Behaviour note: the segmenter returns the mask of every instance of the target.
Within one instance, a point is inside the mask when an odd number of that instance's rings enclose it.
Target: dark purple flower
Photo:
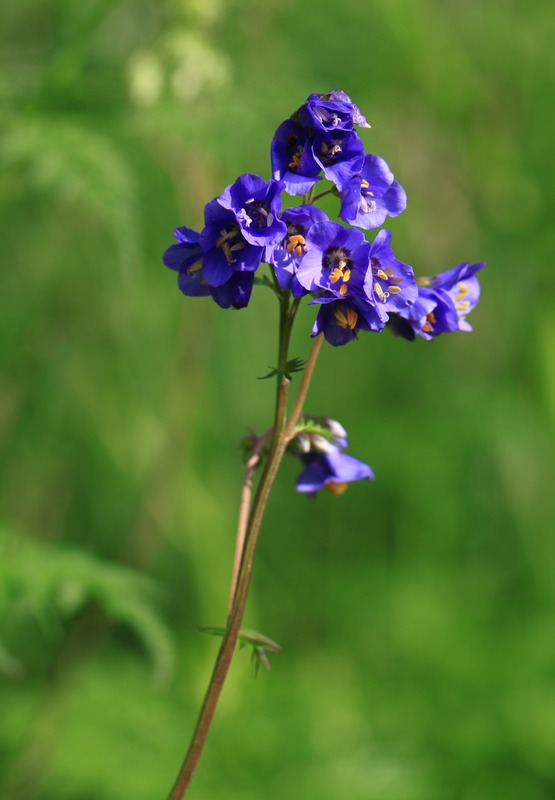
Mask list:
[[[279,285],[282,290],[291,290],[295,297],[307,294],[308,290],[300,284],[296,276],[300,264],[307,250],[306,239],[307,233],[311,226],[317,222],[328,220],[327,215],[320,209],[311,205],[301,205],[285,210],[282,214],[282,219],[287,225],[287,233],[283,240],[278,244],[266,249],[266,260],[273,265]]]
[[[320,308],[311,333],[312,338],[322,332],[327,342],[334,346],[340,346],[358,338],[358,331],[363,330],[378,332],[382,331],[386,323],[374,304],[362,298],[356,297],[340,300],[333,296],[325,295],[314,300],[312,304],[319,304]]]
[[[360,173],[363,167],[365,154],[364,146],[357,133],[352,130],[338,130],[332,133],[324,131],[317,133],[312,144],[312,150],[315,160],[322,168],[327,179],[331,181],[340,189],[354,176]]]
[[[418,297],[411,307],[399,311],[399,316],[391,319],[394,331],[405,338],[412,340],[418,335],[425,339],[429,340],[443,333],[448,333],[460,330],[468,331],[473,330],[464,317],[478,304],[480,289],[475,273],[485,266],[485,262],[470,264],[465,262],[431,279],[420,279],[418,287]]]
[[[345,221],[365,229],[373,229],[381,226],[388,215],[394,217],[401,213],[406,207],[406,195],[404,190],[394,177],[387,164],[383,159],[375,155],[367,155],[362,169],[359,175],[354,176],[343,185],[341,191],[341,209],[339,215]]]
[[[366,277],[366,295],[372,296],[380,314],[385,322],[388,318],[387,312],[396,312],[409,307],[414,303],[418,295],[418,289],[415,279],[413,269],[408,265],[396,258],[390,245],[391,237],[391,232],[387,230],[381,230],[376,236],[370,247],[370,268]],[[372,290],[372,295],[370,293],[370,283]]]
[[[202,272],[202,250],[200,244],[200,234],[184,226],[175,229],[174,235],[178,243],[170,246],[163,255],[164,264],[173,270],[178,272],[178,285],[182,292],[189,296],[205,296],[210,293]]]
[[[359,229],[347,228],[336,222],[322,221],[314,224],[306,234],[306,252],[298,268],[297,277],[301,285],[310,291],[327,290],[337,297],[344,297],[348,294],[357,293],[364,296],[366,276],[369,270],[370,246]],[[371,282],[369,288],[369,299],[373,299]]]
[[[246,239],[234,212],[222,206],[217,198],[208,202],[205,207],[205,226],[200,236],[200,240],[203,253],[203,272],[204,278],[209,285],[215,287],[223,285],[238,271],[256,271],[264,254],[265,249],[263,245],[254,245]]]
[[[296,487],[298,491],[313,494],[324,487],[335,495],[342,494],[347,488],[347,483],[363,479],[374,479],[374,474],[369,465],[343,452],[337,448],[333,448],[328,452],[314,452],[300,456],[305,468],[297,480]]]
[[[210,293],[212,297],[219,306],[226,309],[231,307],[237,309],[243,308],[247,306],[250,298],[254,282],[254,272],[245,271],[234,273],[230,279],[220,286],[216,287],[210,287]]]
[[[352,130],[354,124],[365,127],[370,127],[361,113],[359,109],[345,92],[338,90],[332,90],[331,92],[320,94],[311,94],[306,101],[293,116],[304,126],[326,131],[347,130]]]
[[[291,119],[282,123],[278,128],[274,136],[271,147],[271,155],[272,171],[274,179],[284,181],[286,192],[293,196],[306,194],[320,179],[321,165],[317,163],[312,153],[312,146],[313,134]]]
[[[284,188],[284,183],[275,180],[265,181],[260,177],[250,174],[243,174],[233,184],[228,186],[218,199],[219,204],[224,208],[232,211],[240,228],[242,235],[246,241],[253,245],[264,246],[275,244],[282,239],[286,232],[286,226],[279,216],[281,209],[281,193]]]

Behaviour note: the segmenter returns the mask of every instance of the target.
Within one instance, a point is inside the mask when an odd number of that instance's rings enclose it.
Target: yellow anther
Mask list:
[[[388,278],[393,278],[394,274],[393,270],[391,267],[387,267],[385,271],[386,274]]]
[[[337,322],[341,327],[345,329],[350,328],[352,331],[356,326],[358,320],[358,316],[357,312],[350,308],[345,313],[340,309],[336,309],[334,313],[335,318]]]
[[[346,268],[343,273],[343,279],[346,283],[347,282],[350,280],[351,274],[351,270],[347,268]]]
[[[389,287],[389,293],[392,294],[397,294],[401,292],[402,291],[401,287],[393,285],[392,285],[390,286]]]
[[[374,290],[378,297],[380,301],[384,302],[386,298],[384,293],[379,283],[375,281],[374,286]]]
[[[435,324],[437,323],[437,320],[434,313],[433,312],[429,312],[426,318],[430,323]]]
[[[339,269],[343,271],[347,266],[347,262],[344,260],[340,260],[338,266]]]
[[[403,278],[401,277],[393,277],[391,278],[390,279],[390,283],[394,285],[403,282]]]
[[[388,280],[388,276],[382,269],[378,269],[376,275],[378,277],[382,280],[386,281]]]
[[[340,269],[336,267],[330,274],[330,282],[335,283],[343,278],[343,274],[341,270]]]
[[[368,189],[370,185],[368,181],[366,179],[362,179],[361,182],[361,188],[364,189]]]
[[[458,303],[455,306],[458,311],[464,312],[467,312],[470,308],[470,302],[468,301],[463,301]]]
[[[461,282],[462,283],[458,283],[457,287],[458,289],[458,293],[454,298],[455,301],[459,301],[464,299],[467,295],[469,290],[467,285],[466,284]]]
[[[299,167],[300,166],[301,158],[302,154],[301,151],[297,151],[292,157],[292,161],[288,164],[289,169],[295,169]]]
[[[306,250],[306,246],[305,239],[302,235],[291,235],[288,239],[288,244],[285,251],[289,253],[293,251],[298,255],[302,255],[303,249]]]
[[[344,296],[345,295],[347,294],[348,290],[347,284],[343,283],[340,288],[339,291],[340,295]]]
[[[237,262],[235,261],[237,260],[233,258],[230,245],[226,242],[223,242],[221,246],[227,261],[229,264]]]
[[[429,333],[433,332],[432,326],[427,322],[422,326],[422,330]]]
[[[340,495],[344,493],[348,488],[348,484],[343,482],[331,481],[325,487],[328,491],[334,495]]]

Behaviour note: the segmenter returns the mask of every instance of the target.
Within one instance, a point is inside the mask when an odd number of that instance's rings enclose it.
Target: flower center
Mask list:
[[[225,228],[220,231],[220,237],[216,242],[216,247],[221,248],[229,265],[230,264],[235,263],[234,253],[244,248],[246,243],[242,236],[238,223],[233,223],[229,228]]]
[[[328,142],[322,141],[319,148],[320,158],[323,164],[328,165],[334,162],[337,156],[341,154],[342,148],[341,140],[337,139],[333,139]]]
[[[374,279],[373,288],[378,300],[384,303],[388,300],[391,295],[399,294],[402,290],[398,284],[402,282],[403,278],[395,275],[394,271],[389,266],[383,269],[379,260],[376,256],[371,256],[371,262],[372,272]]]
[[[245,224],[247,228],[252,225],[256,228],[268,228],[274,223],[274,216],[270,208],[270,204],[266,201],[256,200],[253,197],[245,202],[245,205],[237,215]]]
[[[305,238],[301,234],[293,233],[287,237],[287,241],[286,252],[289,253],[293,252],[297,256],[302,256],[307,249]]]
[[[287,140],[287,150],[290,158],[290,162],[288,165],[289,170],[296,171],[300,165],[302,159],[303,147],[298,142],[296,135],[290,135]]]
[[[422,330],[428,333],[433,333],[433,325],[437,324],[437,320],[433,312],[429,312],[426,316],[426,322],[422,326]]]
[[[349,250],[345,248],[329,248],[324,255],[323,262],[324,267],[329,270],[329,278],[332,285],[341,281],[339,292],[342,295],[347,294],[348,288],[346,284],[350,280],[352,273],[352,263]]]

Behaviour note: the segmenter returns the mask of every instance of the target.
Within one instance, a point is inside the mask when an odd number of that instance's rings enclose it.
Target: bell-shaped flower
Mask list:
[[[367,230],[380,227],[388,216],[394,217],[400,214],[406,207],[406,193],[400,184],[394,180],[393,174],[384,160],[377,155],[366,155],[362,169],[360,173],[351,177],[341,188],[341,209],[338,215],[345,221]]]

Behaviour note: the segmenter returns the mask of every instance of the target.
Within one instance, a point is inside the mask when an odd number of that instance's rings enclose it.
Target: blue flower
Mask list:
[[[338,448],[332,448],[326,452],[311,452],[300,457],[305,468],[297,480],[296,487],[297,491],[313,494],[324,487],[335,495],[342,494],[347,488],[347,483],[363,479],[374,479],[374,473],[369,465],[343,452]]]
[[[485,266],[485,262],[470,264],[465,262],[431,279],[420,279],[418,289],[418,297],[411,307],[400,310],[398,316],[391,319],[394,332],[410,340],[414,340],[416,335],[429,340],[443,333],[449,333],[459,330],[468,331],[473,330],[466,320],[466,316],[477,304],[480,294],[480,288],[475,273]]]
[[[247,240],[234,212],[222,206],[217,198],[208,202],[205,207],[205,226],[200,235],[200,239],[203,255],[203,270],[204,278],[209,285],[217,287],[223,285],[238,271],[249,271],[254,272],[258,267],[264,255],[265,249],[263,244],[257,245]]]
[[[287,225],[287,234],[279,244],[266,248],[266,260],[273,265],[278,284],[282,290],[291,290],[295,297],[307,294],[309,290],[300,284],[296,276],[300,264],[307,250],[306,237],[311,226],[317,222],[328,221],[327,215],[320,209],[311,205],[301,205],[285,210],[282,214],[282,219]]]
[[[183,293],[190,296],[205,296],[209,294],[209,288],[202,273],[202,249],[200,245],[200,233],[183,226],[175,229],[174,234],[178,244],[171,245],[165,252],[163,256],[163,263],[171,269],[178,272],[178,285]]]
[[[318,132],[314,138],[312,146],[312,152],[315,160],[322,168],[327,179],[333,182],[339,189],[362,170],[365,156],[364,146],[357,133],[352,130],[338,130],[331,133],[326,131]]]
[[[365,283],[370,263],[370,246],[361,231],[353,228],[347,228],[335,222],[323,221],[314,224],[308,231],[305,238],[307,250],[298,268],[297,277],[301,285],[310,291],[327,290],[337,297],[344,297],[348,294],[357,294],[363,296],[365,292]],[[372,286],[370,281],[369,290],[372,300]]]
[[[350,178],[341,188],[341,209],[339,215],[345,221],[365,229],[373,229],[381,226],[388,215],[394,217],[401,213],[406,207],[406,195],[404,190],[394,177],[387,164],[383,159],[375,155],[366,155],[362,169],[360,173]]]
[[[282,123],[277,129],[271,144],[271,154],[272,172],[274,179],[283,181],[288,194],[293,196],[306,194],[320,179],[321,166],[315,159],[312,152],[313,134],[291,119]]]
[[[385,322],[374,304],[364,299],[355,296],[340,300],[328,294],[311,301],[320,306],[311,334],[312,338],[323,332],[328,343],[334,346],[341,346],[357,338],[360,330],[379,332],[385,327]]]
[[[347,130],[352,130],[354,124],[364,127],[370,127],[358,108],[347,94],[340,90],[332,90],[331,92],[320,94],[313,93],[292,117],[305,126],[326,131]]]
[[[418,290],[412,267],[396,258],[390,245],[391,237],[391,232],[387,230],[381,230],[376,236],[370,246],[370,269],[367,274],[366,283],[366,296],[372,296],[382,318],[386,322],[388,318],[387,312],[397,312],[410,307],[416,301]],[[370,282],[372,286],[372,295],[370,291]]]
[[[243,174],[218,197],[219,204],[224,208],[232,211],[240,228],[241,233],[246,241],[255,246],[265,246],[275,244],[282,239],[286,232],[286,226],[279,216],[281,209],[281,194],[285,186],[282,182],[274,180],[267,182],[258,176],[250,174]]]

